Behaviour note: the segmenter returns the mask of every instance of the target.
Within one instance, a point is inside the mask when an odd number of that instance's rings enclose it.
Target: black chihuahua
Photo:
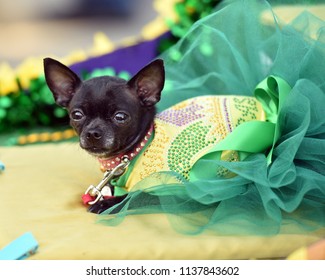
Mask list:
[[[145,136],[149,129],[154,119],[156,113],[155,104],[160,100],[161,92],[164,86],[165,76],[163,61],[159,59],[153,61],[142,69],[128,81],[120,78],[107,76],[98,77],[83,81],[72,71],[68,67],[53,59],[49,58],[44,58],[44,68],[46,81],[54,97],[57,104],[67,109],[70,117],[70,123],[79,136],[80,146],[91,154],[99,158],[108,158],[122,153],[126,153],[134,149]],[[105,210],[123,200],[125,196],[117,196],[101,201],[88,208],[90,212],[100,213]]]

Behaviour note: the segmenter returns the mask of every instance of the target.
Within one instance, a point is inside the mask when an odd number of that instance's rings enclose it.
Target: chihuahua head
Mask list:
[[[45,78],[48,86],[52,92],[57,104],[67,109],[70,117],[70,123],[79,136],[80,146],[91,154],[103,158],[108,158],[132,150],[144,136],[150,127],[154,118],[155,112],[155,105],[160,99],[161,92],[164,85],[164,70],[163,61],[159,59],[153,61],[142,69],[128,81],[120,78],[107,76],[98,77],[83,81],[70,69],[66,66],[55,60],[50,58],[44,58],[44,65]]]

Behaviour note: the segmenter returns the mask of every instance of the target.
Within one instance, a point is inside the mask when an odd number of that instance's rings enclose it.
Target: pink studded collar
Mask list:
[[[131,151],[127,153],[120,154],[110,158],[98,158],[99,161],[101,165],[100,167],[102,171],[111,170],[113,169],[120,164],[123,158],[127,157],[130,161],[138,155],[146,145],[146,144],[149,140],[152,134],[154,129],[154,125],[152,124],[149,129],[147,133],[141,142]]]

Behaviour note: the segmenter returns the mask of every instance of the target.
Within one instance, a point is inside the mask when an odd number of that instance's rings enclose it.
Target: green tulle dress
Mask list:
[[[268,148],[261,151],[255,149],[254,139],[266,132],[263,127],[254,128],[247,141],[241,141],[244,130],[237,132],[238,145],[232,140],[224,148],[239,150],[241,160],[233,162],[220,160],[220,147],[217,147],[197,161],[193,168],[193,178],[177,183],[170,183],[171,171],[145,179],[134,187],[123,202],[100,215],[99,222],[108,225],[118,225],[127,215],[157,213],[166,213],[172,225],[177,231],[188,234],[195,234],[205,231],[211,231],[217,234],[229,234],[242,235],[246,234],[267,235],[282,233],[303,233],[325,228],[325,23],[309,13],[304,13],[289,24],[283,24],[276,19],[269,4],[263,1],[226,1],[207,17],[197,22],[179,43],[163,54],[166,73],[166,85],[158,106],[160,112],[186,99],[203,95],[234,95],[255,96],[261,103],[267,115],[267,123],[271,126]],[[221,167],[237,175],[227,177],[217,176],[215,170]],[[269,23],[265,18],[275,20]]]

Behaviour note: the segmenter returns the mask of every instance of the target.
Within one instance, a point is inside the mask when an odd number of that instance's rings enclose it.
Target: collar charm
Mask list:
[[[120,163],[111,170],[107,170],[104,174],[103,178],[97,186],[91,185],[88,188],[85,193],[82,197],[83,203],[86,205],[92,205],[98,202],[99,201],[109,197],[112,196],[112,192],[110,186],[110,181],[115,178],[120,176],[124,173],[128,166],[130,162],[129,157],[125,156],[121,159]]]

